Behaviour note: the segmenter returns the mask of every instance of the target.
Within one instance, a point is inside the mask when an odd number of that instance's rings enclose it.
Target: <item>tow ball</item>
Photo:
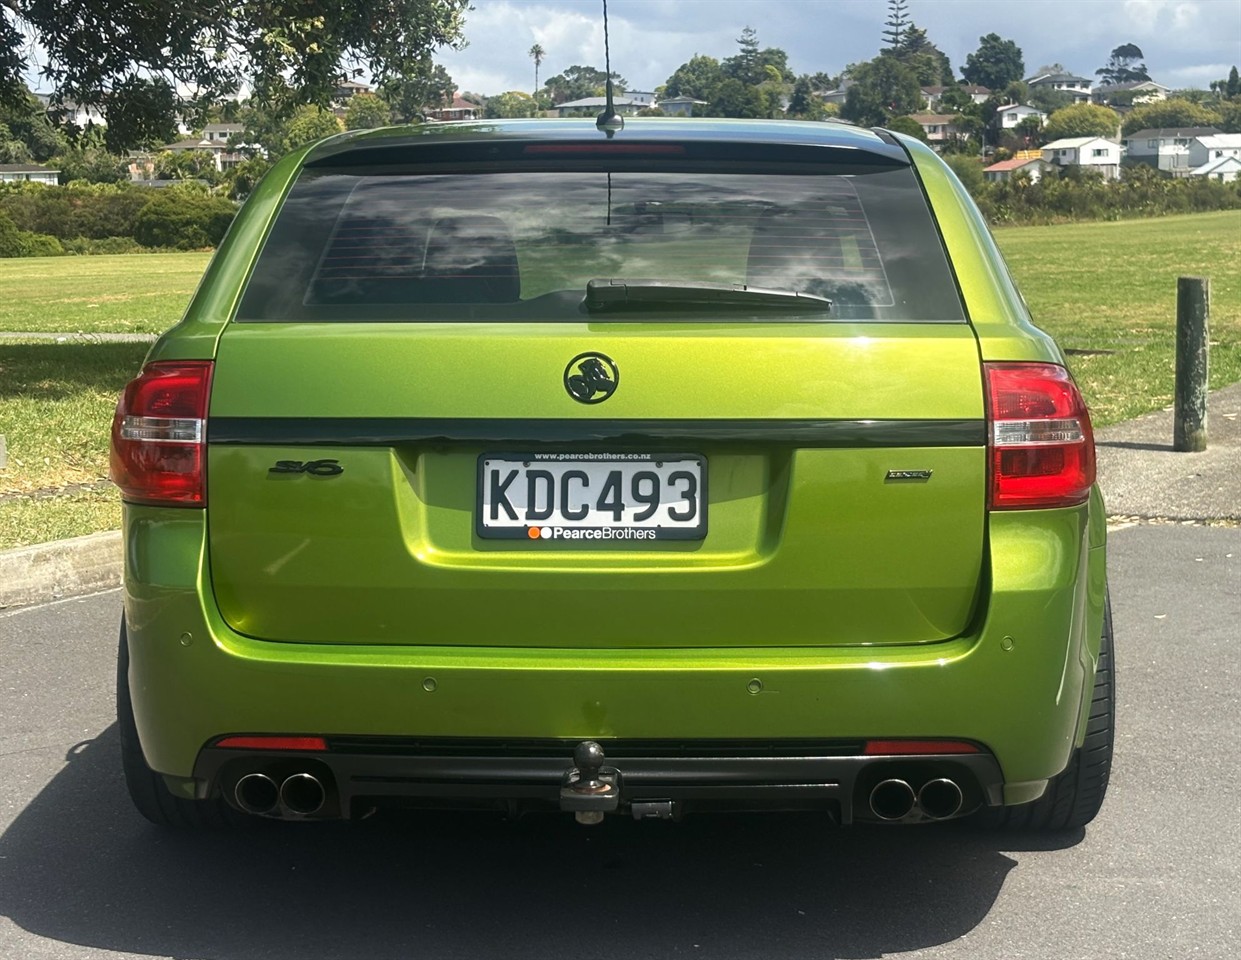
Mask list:
[[[573,812],[578,823],[592,825],[602,822],[605,813],[614,812],[618,807],[621,795],[621,774],[616,768],[605,765],[605,757],[603,749],[599,743],[587,740],[580,743],[575,747],[573,756],[574,766],[568,769],[563,777],[560,792],[560,810]]]

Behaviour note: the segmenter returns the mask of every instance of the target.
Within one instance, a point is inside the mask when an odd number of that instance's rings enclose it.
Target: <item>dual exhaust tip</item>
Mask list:
[[[296,773],[287,777],[278,785],[274,779],[266,774],[256,772],[245,775],[238,780],[234,789],[234,798],[238,807],[248,813],[267,816],[276,812],[278,808],[283,812],[296,817],[312,816],[321,810],[326,800],[326,790],[318,778],[308,773]]]
[[[963,802],[963,792],[956,782],[947,778],[938,778],[926,781],[916,793],[908,782],[900,779],[886,779],[877,784],[870,793],[869,802],[871,812],[881,820],[894,821],[906,819],[917,806],[929,820],[943,820],[955,816],[961,809]]]

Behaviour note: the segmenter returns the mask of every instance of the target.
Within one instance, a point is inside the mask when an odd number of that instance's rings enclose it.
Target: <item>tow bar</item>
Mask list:
[[[560,810],[574,812],[577,822],[584,825],[594,825],[603,821],[605,813],[616,811],[621,797],[622,779],[620,772],[614,767],[604,765],[606,760],[603,749],[599,743],[588,740],[580,743],[575,747],[573,756],[574,764],[563,776],[560,792]]]

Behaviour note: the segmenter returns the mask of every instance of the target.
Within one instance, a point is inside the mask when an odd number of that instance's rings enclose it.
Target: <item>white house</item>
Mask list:
[[[1036,75],[1024,81],[1031,90],[1051,90],[1065,93],[1072,97],[1074,102],[1088,102],[1091,98],[1092,83],[1089,79],[1066,73],[1057,72]]]
[[[1145,163],[1176,176],[1187,176],[1192,165],[1190,161],[1190,146],[1196,138],[1218,135],[1221,131],[1214,127],[1186,127],[1182,128],[1148,128],[1134,132],[1124,139],[1127,162]]]
[[[0,164],[0,183],[15,182],[35,182],[53,186],[59,183],[59,170],[49,168],[35,164]]]
[[[229,149],[226,136],[222,138],[210,139],[205,138],[197,139],[193,137],[162,146],[161,150],[178,153],[198,151],[210,154],[217,171],[223,171],[236,166],[246,159],[246,154]],[[131,178],[136,175],[131,166]]]
[[[1042,158],[1052,164],[1060,166],[1078,166],[1098,170],[1105,178],[1114,179],[1119,177],[1122,148],[1119,143],[1100,137],[1080,137],[1060,139],[1047,144],[1042,149]]]
[[[659,100],[656,105],[664,113],[669,116],[693,116],[695,108],[699,106],[709,106],[708,102],[700,100],[687,96],[678,96]]]
[[[933,146],[947,143],[951,138],[960,134],[960,129],[954,124],[958,118],[958,114],[945,114],[920,113],[910,115],[910,118],[919,124],[926,135],[928,144]]]
[[[656,95],[654,92],[626,90],[623,95],[641,108],[653,108],[656,103]]]
[[[1037,182],[1041,176],[1051,169],[1052,165],[1040,157],[1015,157],[1008,160],[998,162],[984,168],[984,176],[987,181],[995,182],[1008,180],[1018,173],[1023,173],[1033,182]]]
[[[203,139],[212,142],[221,142],[226,143],[234,136],[240,137],[244,131],[244,125],[240,123],[223,123],[207,123],[203,131]]]
[[[1189,170],[1190,176],[1200,176],[1227,182],[1237,180],[1241,174],[1241,158],[1234,156],[1225,156]]]
[[[1231,157],[1241,158],[1241,133],[1221,133],[1220,134],[1200,136],[1194,138],[1189,145],[1188,163],[1191,168],[1199,167],[1216,160]]]
[[[1139,104],[1155,102],[1167,99],[1171,88],[1149,81],[1133,81],[1116,84],[1105,84],[1095,88],[1092,92],[1092,96],[1095,102],[1101,104],[1108,104],[1119,94],[1132,92],[1131,104]]]
[[[595,117],[604,110],[607,104],[607,97],[588,97],[577,100],[565,102],[554,106],[561,118],[570,117]],[[633,116],[639,111],[640,105],[627,97],[613,96],[613,106],[617,114],[621,116]]]
[[[1009,130],[1014,128],[1021,122],[1029,118],[1036,118],[1041,126],[1047,119],[1047,113],[1030,106],[1019,104],[1008,104],[997,108],[996,118],[1000,125],[1001,129]]]

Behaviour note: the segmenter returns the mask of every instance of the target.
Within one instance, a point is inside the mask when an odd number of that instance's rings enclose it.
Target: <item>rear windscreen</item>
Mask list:
[[[241,321],[579,321],[588,316],[587,283],[594,281],[657,281],[681,286],[722,285],[809,294],[832,302],[822,312],[789,311],[777,304],[649,302],[615,319],[783,319],[810,321],[857,320],[962,322],[960,298],[919,184],[907,166],[857,173],[807,173],[803,164],[796,173],[652,169],[381,173],[364,170],[305,170],[280,209],[236,314]]]

